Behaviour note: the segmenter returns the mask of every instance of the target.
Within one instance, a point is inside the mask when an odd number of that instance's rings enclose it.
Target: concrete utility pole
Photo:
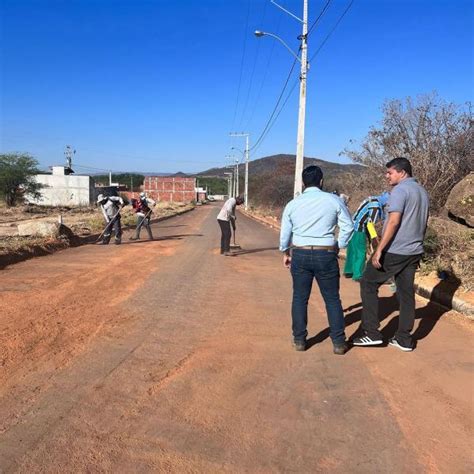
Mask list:
[[[65,148],[64,154],[66,158],[66,167],[72,170],[72,156],[77,152],[69,145],[68,144]]]
[[[308,67],[307,60],[307,39],[308,17],[308,0],[304,0],[303,23],[303,31],[301,37],[301,63],[300,86],[299,108],[298,121],[297,144],[297,148],[295,170],[295,174],[294,197],[298,196],[302,191],[302,174],[304,162],[304,145],[305,123],[306,101],[306,93],[307,71]]]
[[[249,133],[237,133],[233,132],[229,134],[231,135],[229,136],[239,137],[244,137],[246,138],[245,157],[245,175],[244,198],[244,205],[246,211],[248,208],[248,179],[249,157]]]
[[[224,172],[224,175],[227,175],[228,193],[228,197],[231,198],[232,196],[232,187],[233,173],[231,172]]]
[[[232,171],[232,182],[231,193],[230,197],[235,197],[237,188],[236,185],[236,181],[235,176],[236,178],[236,172],[234,160],[234,156],[232,155],[225,155],[225,158],[230,159],[231,164],[226,166],[226,168],[230,168]]]
[[[294,195],[295,197],[302,193],[302,175],[304,159],[304,145],[305,123],[306,99],[306,87],[307,73],[309,66],[307,60],[308,7],[308,0],[303,0],[303,19],[300,18],[279,5],[274,0],[270,0],[273,4],[297,20],[302,24],[302,33],[298,38],[301,42],[301,58],[279,37],[273,34],[258,30],[254,33],[256,37],[269,36],[278,40],[301,64],[300,79],[300,87],[299,106],[298,121],[297,144],[295,170]]]
[[[239,196],[239,159],[237,158],[235,158],[236,168],[236,196]]]

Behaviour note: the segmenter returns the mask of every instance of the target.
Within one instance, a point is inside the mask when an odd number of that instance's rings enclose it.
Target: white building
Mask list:
[[[83,175],[66,174],[66,170],[64,166],[52,166],[52,174],[40,174],[35,177],[36,181],[44,186],[40,191],[42,197],[37,200],[32,198],[31,196],[27,197],[28,201],[35,204],[47,206],[89,206],[95,202],[94,180],[89,176]]]

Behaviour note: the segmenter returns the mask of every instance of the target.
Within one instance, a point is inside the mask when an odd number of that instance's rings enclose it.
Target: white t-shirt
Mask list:
[[[225,203],[218,215],[216,219],[224,221],[229,221],[231,217],[231,216],[235,216],[236,199],[234,198],[229,198]]]

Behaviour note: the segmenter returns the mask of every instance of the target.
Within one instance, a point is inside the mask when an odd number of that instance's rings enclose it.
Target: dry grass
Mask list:
[[[0,224],[16,223],[26,220],[43,218],[56,220],[61,215],[65,226],[69,228],[75,236],[82,237],[100,233],[104,229],[105,223],[100,209],[94,207],[86,208],[57,208],[27,205],[10,208],[0,205]],[[32,252],[38,249],[64,248],[70,244],[65,236],[57,238],[34,236],[25,237],[15,236],[0,237],[0,255],[5,255]],[[194,204],[159,202],[154,209],[153,219],[172,216],[193,208]],[[136,214],[130,206],[125,206],[121,213],[123,227],[136,226]]]
[[[474,230],[447,219],[436,217],[430,217],[428,229],[425,241],[425,257],[420,269],[421,273],[425,274],[445,272],[453,278],[461,279],[461,285],[464,290],[471,292],[474,288]]]

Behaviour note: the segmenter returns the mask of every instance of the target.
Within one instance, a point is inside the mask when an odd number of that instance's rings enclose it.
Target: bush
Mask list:
[[[384,103],[381,127],[372,127],[359,150],[346,149],[343,153],[354,161],[367,167],[365,178],[370,185],[383,182],[385,171],[385,163],[398,156],[404,156],[411,160],[415,176],[429,193],[432,209],[437,210],[443,206],[451,189],[474,168],[474,131],[471,104],[462,106],[443,101],[435,94],[422,96],[415,100],[409,97],[404,100],[392,100]]]

